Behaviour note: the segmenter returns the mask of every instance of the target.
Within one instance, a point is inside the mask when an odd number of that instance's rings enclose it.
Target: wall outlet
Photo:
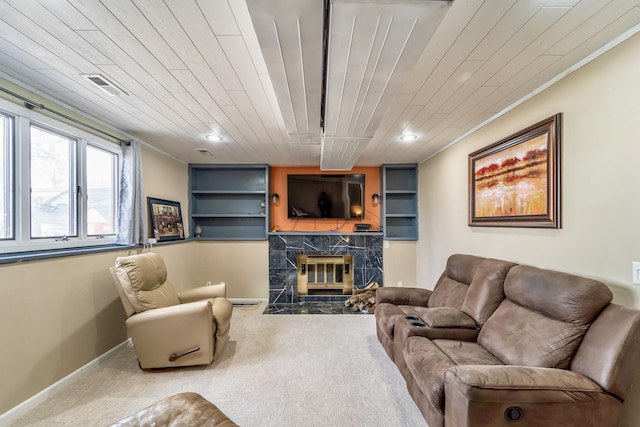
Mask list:
[[[635,261],[633,262],[632,263],[632,279],[634,284],[640,285],[640,262],[636,261]]]
[[[402,281],[398,281],[397,283],[397,287],[403,287],[403,283]]]
[[[207,281],[206,284],[207,286],[211,286],[212,284],[212,282],[211,281]]]

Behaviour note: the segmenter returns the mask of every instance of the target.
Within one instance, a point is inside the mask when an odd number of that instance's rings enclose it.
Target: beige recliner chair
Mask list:
[[[215,357],[221,353],[228,338],[233,305],[225,296],[226,290],[224,283],[190,289],[178,294],[167,280],[166,267],[161,257],[155,253],[145,253],[137,255],[117,258],[115,265],[110,270],[127,315],[126,325],[133,342],[141,369],[205,365],[212,363]]]

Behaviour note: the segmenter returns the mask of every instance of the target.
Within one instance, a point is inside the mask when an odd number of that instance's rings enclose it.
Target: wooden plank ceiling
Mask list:
[[[263,163],[286,166],[321,166],[324,170],[422,161],[539,88],[640,30],[640,0],[456,0],[448,4],[441,19],[432,20],[433,37],[423,30],[426,47],[415,40],[409,41],[410,67],[399,66],[385,78],[390,82],[376,93],[381,104],[368,110],[361,86],[370,72],[363,64],[382,70],[393,69],[392,59],[371,48],[367,53],[348,40],[367,37],[356,30],[375,26],[363,15],[358,17],[358,25],[335,25],[330,32],[330,49],[340,47],[343,53],[355,46],[347,60],[336,52],[334,63],[351,60],[362,77],[346,84],[337,77],[342,73],[329,70],[326,87],[335,94],[322,112],[322,70],[307,68],[307,73],[276,73],[273,63],[287,69],[287,59],[300,57],[299,33],[316,38],[321,49],[322,31],[313,26],[322,21],[324,0],[310,0],[304,11],[294,6],[303,0],[267,0],[276,15],[294,17],[278,27],[280,39],[258,38],[261,15],[251,12],[245,0],[1,0],[0,5],[0,77],[41,93],[189,163]],[[127,93],[117,96],[108,95],[85,77],[100,74]],[[288,122],[303,107],[310,126],[292,132]],[[332,7],[352,10],[365,1],[332,0]],[[362,124],[353,118],[363,111],[375,121]],[[312,63],[323,60],[323,52],[311,49]],[[411,143],[400,141],[402,134],[417,135]],[[289,101],[282,99],[281,87],[291,90]],[[205,139],[212,133],[223,139],[216,143]],[[196,150],[205,148],[214,155],[205,157]],[[304,98],[304,106],[292,103],[298,97]],[[416,0],[397,2],[415,4]]]

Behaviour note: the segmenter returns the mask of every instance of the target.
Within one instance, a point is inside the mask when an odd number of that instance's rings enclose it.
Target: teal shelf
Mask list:
[[[404,164],[400,165],[382,165],[382,178],[383,210],[384,238],[388,240],[418,240],[418,206],[417,202],[418,188],[417,165],[413,164],[409,165]]]
[[[190,183],[190,220],[191,234],[195,235],[194,230],[196,225],[200,226],[202,233],[196,240],[266,240],[268,228],[268,184],[269,176],[268,165],[208,165],[190,165],[189,169]]]

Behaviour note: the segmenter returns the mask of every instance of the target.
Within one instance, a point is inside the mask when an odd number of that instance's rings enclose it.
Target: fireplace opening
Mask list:
[[[298,295],[351,295],[353,288],[353,255],[298,255],[297,288]]]

